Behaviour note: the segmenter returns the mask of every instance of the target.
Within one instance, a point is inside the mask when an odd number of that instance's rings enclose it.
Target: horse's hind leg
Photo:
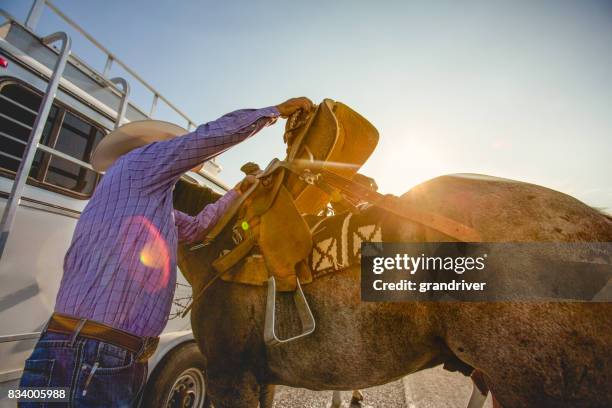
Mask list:
[[[342,404],[342,392],[340,391],[334,391],[332,397],[332,401],[330,407],[331,408],[340,408]]]
[[[363,400],[363,395],[360,390],[353,390],[350,403],[350,407],[353,408],[361,407]],[[342,391],[334,391],[332,396],[332,400],[330,408],[340,408],[342,405]]]
[[[259,408],[271,408],[273,407],[275,392],[275,385],[271,384],[266,385],[261,385],[260,389]]]

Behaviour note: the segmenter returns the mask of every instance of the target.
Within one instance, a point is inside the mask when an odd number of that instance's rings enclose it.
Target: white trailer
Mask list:
[[[97,143],[110,130],[126,122],[154,117],[158,103],[164,103],[185,121],[181,124],[191,130],[196,123],[50,2],[43,0],[35,0],[25,23],[20,22],[0,8],[0,211],[2,218],[0,237],[0,406],[13,407],[15,403],[7,399],[7,390],[17,386],[25,360],[29,355],[53,309],[62,273],[63,258],[68,247],[78,218],[102,175],[95,172],[88,161]],[[202,407],[205,399],[204,363],[193,338],[188,317],[180,318],[180,310],[191,294],[191,289],[179,272],[172,317],[160,338],[160,345],[149,363],[149,377],[146,390],[147,406],[171,406]],[[42,11],[47,8],[58,15],[64,22],[107,56],[105,67],[100,73],[70,52],[71,38],[63,31],[40,35],[35,32]],[[108,76],[113,64],[117,64],[151,93],[152,100],[149,109],[143,110],[129,99],[130,84],[123,78]],[[199,174],[189,173],[185,177],[222,193],[228,188],[217,176],[221,168],[210,161]]]

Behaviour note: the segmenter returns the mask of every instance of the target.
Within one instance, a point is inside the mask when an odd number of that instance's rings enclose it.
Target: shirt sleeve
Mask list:
[[[204,237],[205,233],[210,231],[233,202],[239,195],[235,190],[231,190],[215,202],[205,206],[203,210],[195,216],[191,216],[175,209],[174,213],[178,234],[178,239],[180,243],[192,243]]]
[[[128,164],[133,178],[142,184],[158,187],[165,187],[169,184],[175,183],[182,174],[196,166],[216,156],[258,132],[265,127],[275,122],[279,114],[275,106],[261,109],[247,109],[231,112],[214,121],[201,125],[194,132],[165,141],[155,142],[129,152]]]

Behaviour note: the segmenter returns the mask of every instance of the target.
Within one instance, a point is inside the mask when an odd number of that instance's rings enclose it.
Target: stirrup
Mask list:
[[[315,320],[301,287],[299,280],[297,278],[297,287],[293,295],[295,304],[298,312],[302,327],[303,332],[296,336],[285,339],[278,338],[275,332],[275,316],[276,294],[276,283],[273,275],[268,280],[268,287],[266,311],[264,326],[264,341],[267,346],[275,346],[293,341],[306,336],[314,332],[316,324]]]

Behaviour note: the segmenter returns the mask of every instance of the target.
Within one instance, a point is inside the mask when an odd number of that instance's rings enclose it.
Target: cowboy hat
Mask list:
[[[103,138],[96,148],[91,159],[91,163],[94,169],[101,172],[106,170],[121,156],[136,148],[158,141],[168,140],[181,135],[188,133],[186,129],[172,123],[158,120],[144,120],[140,121],[136,121],[125,124],[112,131]]]

